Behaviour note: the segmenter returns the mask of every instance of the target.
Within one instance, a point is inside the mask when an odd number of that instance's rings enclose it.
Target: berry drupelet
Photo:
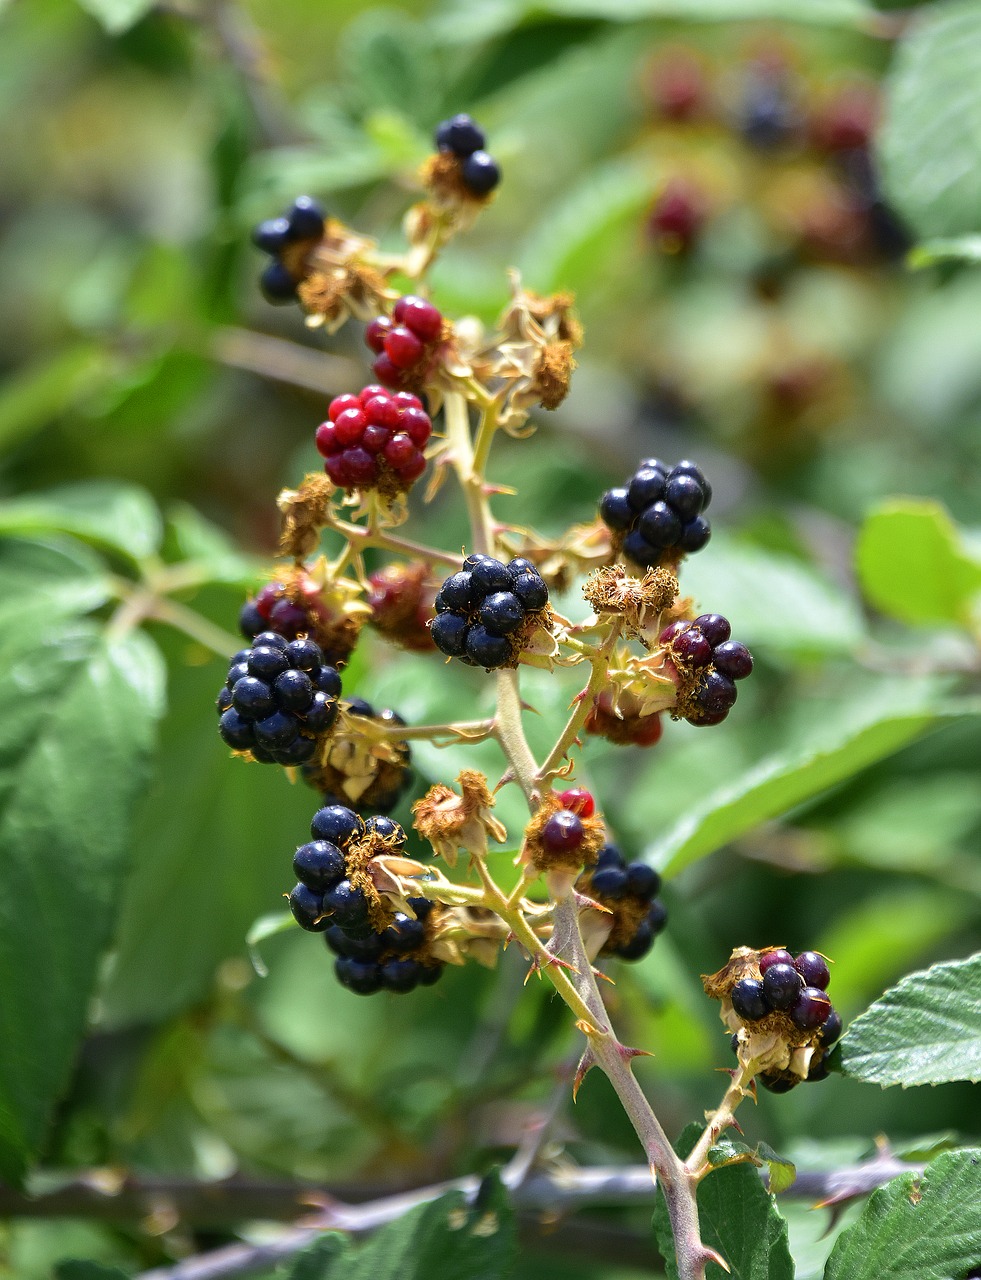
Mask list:
[[[667,912],[657,896],[661,886],[661,879],[657,872],[644,863],[627,863],[615,845],[605,844],[600,851],[595,867],[581,876],[576,889],[611,912],[613,923],[609,935],[599,953],[632,961],[640,959],[649,952],[658,934],[663,931],[667,921]]]
[[[600,516],[612,533],[614,549],[631,562],[646,569],[677,561],[683,555],[701,550],[710,538],[710,525],[701,513],[711,504],[712,488],[695,463],[685,460],[671,467],[654,458],[644,460],[625,486],[607,491],[601,500]]]
[[[465,188],[476,198],[485,198],[499,184],[501,175],[499,167],[493,158],[485,149],[486,140],[484,133],[469,115],[461,113],[440,123],[434,133],[434,143],[441,153],[453,156],[459,164],[459,176]]]
[[[543,613],[548,603],[548,588],[533,564],[524,558],[514,558],[507,564],[480,553],[467,556],[461,570],[445,580],[434,601],[436,616],[431,625],[431,634],[436,647],[449,657],[456,657],[468,665],[493,669],[516,665],[517,654],[543,619]]]
[[[392,392],[381,386],[369,385],[357,395],[341,395],[332,401],[328,410],[328,419],[316,429],[316,447],[325,459],[324,470],[333,483],[350,491],[378,489],[389,495],[406,492],[425,470],[424,449],[432,433],[432,423],[419,398],[408,392]]]
[[[428,955],[428,922],[434,905],[422,896],[409,899],[415,917],[397,911],[391,924],[380,932],[372,931],[363,936],[352,935],[339,925],[332,925],[325,930],[325,944],[335,956],[335,972],[341,984],[356,994],[369,995],[382,990],[404,995],[420,986],[430,986],[441,978],[445,965]]]
[[[395,303],[391,317],[379,316],[367,325],[364,336],[366,344],[377,355],[371,369],[380,382],[389,388],[396,389],[419,384],[423,379],[433,351],[443,337],[443,316],[430,301],[414,295],[405,295]]]
[[[431,580],[429,567],[424,562],[392,563],[371,574],[368,580],[369,589],[364,601],[371,610],[370,625],[393,644],[410,651],[431,652],[436,648],[428,625],[432,615],[436,584]]]
[[[753,658],[746,646],[730,639],[731,628],[727,619],[717,614],[702,614],[691,622],[679,621],[672,623],[661,632],[659,640],[678,673],[680,681],[677,715],[696,725],[711,725],[719,723],[726,718],[737,697],[736,681],[746,678],[753,671]]]
[[[309,196],[299,196],[284,216],[264,221],[255,227],[252,237],[255,246],[273,259],[260,275],[260,286],[267,301],[276,305],[285,304],[297,300],[297,283],[303,278],[303,264],[307,251],[323,236],[326,214],[322,207]]]
[[[311,760],[336,721],[341,683],[337,670],[324,662],[322,650],[311,640],[303,636],[289,641],[274,631],[259,632],[250,648],[241,650],[232,659],[226,683],[218,695],[219,733],[227,745],[237,751],[249,751],[258,762],[299,766]]]

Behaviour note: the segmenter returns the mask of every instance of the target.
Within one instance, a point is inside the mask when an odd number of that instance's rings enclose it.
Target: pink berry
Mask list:
[[[410,407],[403,410],[400,415],[399,422],[400,429],[407,433],[417,447],[422,448],[426,445],[432,433],[432,426],[430,418],[421,408]]]
[[[349,476],[346,461],[346,454],[342,452],[334,454],[326,459],[324,469],[331,481],[337,486],[346,487],[352,482]]]
[[[581,844],[585,833],[580,817],[570,810],[564,809],[553,814],[547,821],[542,829],[540,839],[543,846],[548,852],[555,853],[574,852]]]
[[[337,442],[344,446],[359,443],[366,424],[364,413],[359,409],[347,409],[339,414],[334,424],[335,434]]]
[[[392,429],[400,425],[400,409],[390,394],[386,394],[373,397],[363,405],[363,412],[368,423]]]
[[[379,396],[388,396],[390,393],[386,387],[376,384],[370,384],[362,389],[357,398],[359,406],[363,407],[373,398]]]
[[[414,451],[413,455],[405,462],[397,466],[396,471],[400,478],[409,483],[414,482],[425,471],[426,459],[422,453]]]
[[[793,966],[794,962],[794,957],[785,948],[780,948],[762,952],[759,963],[761,974],[766,972],[766,970],[776,964],[787,964]]]
[[[372,363],[372,369],[377,378],[391,387],[397,387],[401,380],[401,372],[393,363],[387,353],[383,353]]]
[[[277,601],[281,599],[284,591],[282,583],[268,583],[260,589],[255,598],[255,604],[258,611],[262,616],[268,619],[271,611]]]
[[[392,433],[388,428],[374,424],[369,424],[365,429],[360,442],[363,448],[373,454],[381,452],[391,439]]]
[[[409,329],[401,326],[393,329],[385,339],[384,348],[385,353],[391,361],[397,368],[404,369],[410,368],[418,362],[424,352],[424,346],[421,340]]]
[[[366,345],[378,354],[383,350],[385,338],[392,328],[392,322],[388,317],[382,316],[371,321],[366,328],[364,336]]]
[[[333,399],[330,404],[328,411],[328,417],[330,421],[335,422],[339,414],[349,409],[356,409],[360,407],[360,402],[357,396],[349,394],[344,394]]]
[[[407,434],[400,432],[392,436],[385,448],[383,456],[387,462],[394,467],[398,468],[409,461],[417,452],[415,446]]]
[[[589,791],[583,788],[572,788],[559,793],[558,798],[564,809],[571,811],[583,818],[590,818],[595,813],[595,804],[594,799]]]
[[[323,457],[327,457],[338,448],[335,426],[332,422],[328,421],[321,424],[317,429],[315,436],[316,447]]]
[[[413,408],[423,410],[423,404],[419,397],[410,392],[404,391],[399,391],[394,393],[393,398],[396,404],[402,409]]]
[[[396,321],[410,329],[422,342],[431,342],[441,335],[443,319],[439,310],[428,301],[413,295],[408,295],[401,298],[395,305],[393,314]]]

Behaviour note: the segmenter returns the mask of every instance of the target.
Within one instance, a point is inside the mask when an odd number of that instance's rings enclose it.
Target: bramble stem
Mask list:
[[[428,562],[445,565],[458,570],[462,561],[461,557],[438,549],[378,530],[371,530],[333,516],[326,527],[340,534],[351,544],[358,545],[362,549],[373,547],[391,551]]]
[[[690,1177],[698,1182],[713,1169],[707,1158],[708,1152],[721,1133],[734,1122],[733,1114],[744,1098],[751,1095],[747,1088],[755,1074],[755,1063],[741,1063],[738,1070],[733,1071],[731,1082],[718,1108],[708,1118],[705,1130],[685,1162]]]
[[[576,740],[590,712],[594,698],[608,681],[608,658],[620,634],[622,621],[618,618],[611,626],[608,634],[602,645],[589,659],[592,670],[587,685],[577,697],[573,711],[562,733],[535,777],[538,782],[547,782],[561,766],[563,759]]]
[[[538,766],[524,733],[521,718],[521,703],[517,671],[505,668],[497,672],[497,708],[494,733],[533,812],[538,806]]]
[[[473,551],[492,554],[494,547],[493,524],[481,474],[475,468],[475,458],[470,428],[468,402],[461,393],[450,391],[444,394],[444,409],[447,437],[450,444],[450,454],[466,503],[473,539]]]

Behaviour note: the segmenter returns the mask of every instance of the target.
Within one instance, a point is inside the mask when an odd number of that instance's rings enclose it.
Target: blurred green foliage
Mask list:
[[[276,541],[275,493],[317,464],[311,437],[329,395],[353,388],[368,370],[358,325],[326,342],[260,297],[248,228],[308,189],[356,227],[393,244],[435,121],[466,108],[485,125],[506,176],[497,200],[436,266],[433,297],[448,314],[492,318],[506,298],[508,264],[534,289],[574,289],[588,336],[570,397],[529,442],[504,441],[493,477],[520,490],[522,519],[551,534],[592,517],[598,493],[649,453],[699,458],[715,486],[714,539],[682,584],[752,645],[758,669],[730,720],[708,733],[673,723],[646,754],[588,740],[578,777],[595,791],[624,850],[668,868],[669,931],[644,963],[618,973],[609,998],[625,1040],[657,1052],[640,1070],[673,1137],[717,1099],[727,1040],[698,980],[740,943],[811,946],[834,957],[834,1001],[848,1021],[909,970],[969,955],[981,934],[977,535],[977,478],[981,464],[981,275],[977,271],[979,137],[978,6],[942,2],[902,16],[857,1],[423,0],[383,9],[355,0],[146,5],[138,0],[31,0],[0,7],[0,372],[0,650],[8,677],[0,720],[4,931],[0,1027],[17,1049],[0,1067],[4,1176],[107,1165],[207,1179],[241,1171],[326,1181],[363,1194],[486,1168],[507,1152],[571,1048],[567,1016],[509,953],[498,974],[462,970],[408,1000],[358,1000],[339,988],[317,940],[285,932],[258,944],[269,977],[254,975],[244,940],[253,921],[277,908],[313,795],[228,758],[215,739],[211,702],[225,669],[208,644],[228,636]],[[821,1088],[763,1100],[744,1127],[785,1154],[861,1153],[876,1135],[978,1134],[976,1099],[964,1083],[903,1096],[836,1076]],[[137,1269],[235,1236],[234,1229],[15,1223],[0,1234],[0,1274],[32,1280],[69,1256]],[[366,634],[344,685],[416,721],[482,711],[492,695],[469,673],[391,651]],[[562,1138],[583,1161],[634,1160],[634,1139],[605,1081],[589,1078]],[[861,145],[830,147],[817,127],[851,91],[885,117],[881,158],[891,214]],[[521,1257],[516,1275],[616,1279],[633,1274],[564,1245],[561,1228]],[[576,686],[575,677],[527,673],[533,746],[548,748]],[[790,133],[773,147],[753,147],[739,127],[760,76],[785,94]],[[189,635],[165,609],[118,647],[112,621],[151,582],[203,622]],[[494,773],[496,750],[418,747],[416,793],[471,761]],[[455,548],[465,535],[461,506],[448,491],[414,515],[431,541]],[[664,85],[677,67],[694,68],[702,103],[688,121],[668,118]],[[791,1247],[816,1276],[830,1247],[801,1209],[790,1207]],[[700,213],[690,244],[663,232],[664,193],[683,189]],[[644,1211],[596,1213],[611,1228],[648,1228]],[[504,791],[499,809],[517,844],[521,799]],[[151,750],[164,658],[168,706]],[[919,253],[920,272],[903,266],[909,243],[938,236]]]

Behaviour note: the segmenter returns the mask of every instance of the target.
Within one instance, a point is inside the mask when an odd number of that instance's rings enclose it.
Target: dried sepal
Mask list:
[[[518,861],[533,868],[538,873],[557,873],[562,880],[562,891],[566,888],[564,880],[570,876],[574,879],[583,866],[593,866],[606,839],[605,823],[599,814],[580,818],[582,829],[582,841],[573,849],[556,851],[547,847],[542,838],[542,834],[551,817],[563,808],[555,792],[548,791],[543,795],[540,805],[526,827]]]
[[[679,587],[677,577],[664,568],[649,569],[641,578],[631,576],[623,565],[603,566],[591,574],[583,588],[583,595],[597,615],[612,614],[623,618],[623,631],[626,636],[639,638],[646,644],[650,644],[662,625],[662,615],[672,606],[678,595]]]
[[[282,524],[279,553],[300,562],[318,548],[321,531],[329,523],[330,503],[334,488],[332,481],[323,473],[311,473],[306,475],[297,490],[283,489],[278,496],[277,505],[282,515]]]
[[[376,264],[377,245],[374,240],[360,235],[337,219],[330,218],[325,221],[324,236],[305,255],[302,268],[303,277],[296,289],[302,307],[307,313],[307,325],[322,325],[334,333],[350,316],[366,321],[383,311],[386,303],[399,294],[387,284],[385,276]]]
[[[461,849],[473,857],[482,857],[487,853],[487,834],[500,844],[507,841],[507,830],[493,814],[494,801],[485,775],[477,770],[465,769],[457,777],[458,792],[443,784],[435,784],[412,808],[414,828],[451,867],[455,865]]]
[[[303,765],[303,778],[320,793],[334,795],[355,808],[389,808],[409,778],[410,754],[408,743],[388,735],[380,736],[371,732],[371,724],[381,715],[371,718],[352,713],[342,701],[340,715],[332,736],[309,764]]]

